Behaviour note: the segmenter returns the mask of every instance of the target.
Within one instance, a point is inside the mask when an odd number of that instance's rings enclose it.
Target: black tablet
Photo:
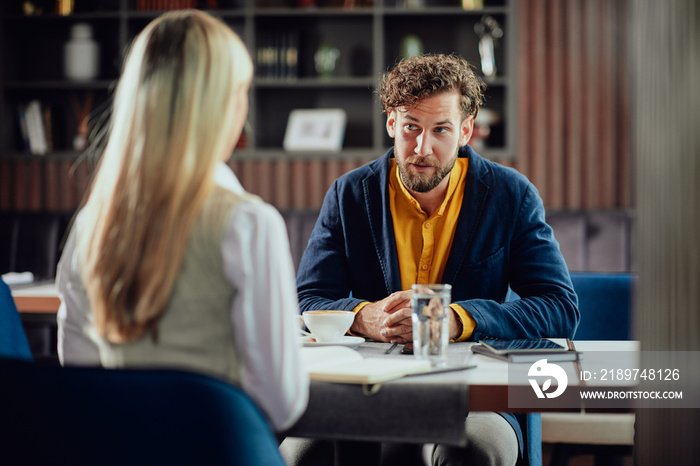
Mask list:
[[[496,353],[507,353],[515,350],[536,351],[544,351],[548,352],[555,351],[567,351],[568,348],[548,339],[516,339],[512,340],[490,339],[481,340],[481,344],[488,347]]]

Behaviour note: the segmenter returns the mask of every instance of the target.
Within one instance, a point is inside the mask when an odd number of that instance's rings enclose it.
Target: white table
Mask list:
[[[532,387],[525,380],[516,388],[509,380],[509,363],[472,353],[470,348],[473,343],[451,343],[449,347],[449,365],[472,363],[477,367],[461,371],[408,377],[384,383],[374,395],[368,395],[361,385],[330,383],[312,381],[309,407],[300,421],[288,432],[289,436],[367,441],[397,441],[426,443],[435,442],[458,445],[465,443],[464,420],[469,411],[540,412],[540,408],[514,408],[509,405],[509,391],[518,388],[532,391]],[[580,366],[586,370],[595,370],[601,362],[593,358],[586,361],[586,351],[618,352],[632,358],[639,347],[637,342],[623,341],[581,341],[574,344],[585,354]],[[390,356],[384,356],[388,343],[366,342],[358,350],[366,357],[413,357],[399,354],[398,350]],[[560,363],[565,370],[572,385],[579,385],[576,365],[572,362]],[[582,407],[577,404],[564,409],[553,406],[552,411],[577,411]],[[606,383],[598,381],[597,386],[620,387],[620,383]]]
[[[53,282],[46,282],[30,286],[12,286],[11,291],[17,307],[20,313],[57,313],[60,304],[55,283]]]

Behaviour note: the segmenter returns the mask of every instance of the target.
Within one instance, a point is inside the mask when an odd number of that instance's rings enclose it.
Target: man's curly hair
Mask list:
[[[381,77],[377,91],[383,106],[383,113],[388,114],[400,107],[411,108],[421,100],[449,90],[457,90],[461,95],[461,105],[463,117],[471,116],[475,118],[483,102],[486,85],[482,79],[475,74],[470,64],[462,58],[455,55],[433,54],[426,54],[408,58],[401,61],[391,70],[387,72]]]

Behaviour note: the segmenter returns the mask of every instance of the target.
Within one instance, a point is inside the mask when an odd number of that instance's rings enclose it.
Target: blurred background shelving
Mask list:
[[[18,187],[18,175],[26,171],[43,170],[32,178],[41,180],[45,191],[48,176],[61,171],[50,165],[64,165],[82,154],[73,145],[84,110],[89,104],[91,129],[110,101],[127,48],[137,33],[163,11],[149,8],[197,7],[215,13],[243,38],[256,64],[256,76],[251,87],[248,132],[234,155],[237,164],[250,160],[342,160],[346,167],[378,157],[392,145],[386,133],[384,116],[374,92],[378,77],[401,57],[401,42],[409,35],[419,36],[425,52],[458,53],[479,67],[478,39],[473,27],[485,13],[497,19],[505,34],[496,47],[497,76],[488,82],[486,106],[501,117],[479,150],[487,158],[509,160],[515,155],[515,65],[514,5],[508,0],[485,0],[482,8],[465,9],[459,0],[427,0],[404,5],[403,0],[226,0],[211,1],[75,0],[73,11],[67,15],[56,14],[56,2],[47,0],[30,2],[11,0],[0,4],[0,179],[0,210],[16,208],[15,202],[20,193],[37,188]],[[289,112],[299,108],[343,108],[348,115],[342,151],[322,153],[287,153],[282,148]],[[73,24],[89,23],[100,49],[99,74],[92,80],[76,82],[63,77],[63,46],[69,39]],[[46,155],[32,155],[20,126],[19,113],[31,100],[40,102],[49,145]],[[314,54],[323,44],[336,49],[339,53],[335,68],[326,78],[319,75],[314,64]],[[35,208],[51,208],[51,193],[42,192],[43,204]],[[70,202],[57,204],[66,208],[75,208],[73,195]],[[36,10],[29,15],[25,9],[29,2]]]

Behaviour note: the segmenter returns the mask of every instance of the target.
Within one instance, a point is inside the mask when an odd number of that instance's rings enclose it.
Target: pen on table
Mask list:
[[[391,346],[385,351],[385,354],[389,354],[397,347],[398,343],[395,341],[393,341]]]
[[[465,364],[463,365],[442,367],[434,368],[430,370],[423,372],[419,372],[407,374],[404,377],[417,376],[431,374],[460,371],[461,371],[478,367],[474,364]]]

